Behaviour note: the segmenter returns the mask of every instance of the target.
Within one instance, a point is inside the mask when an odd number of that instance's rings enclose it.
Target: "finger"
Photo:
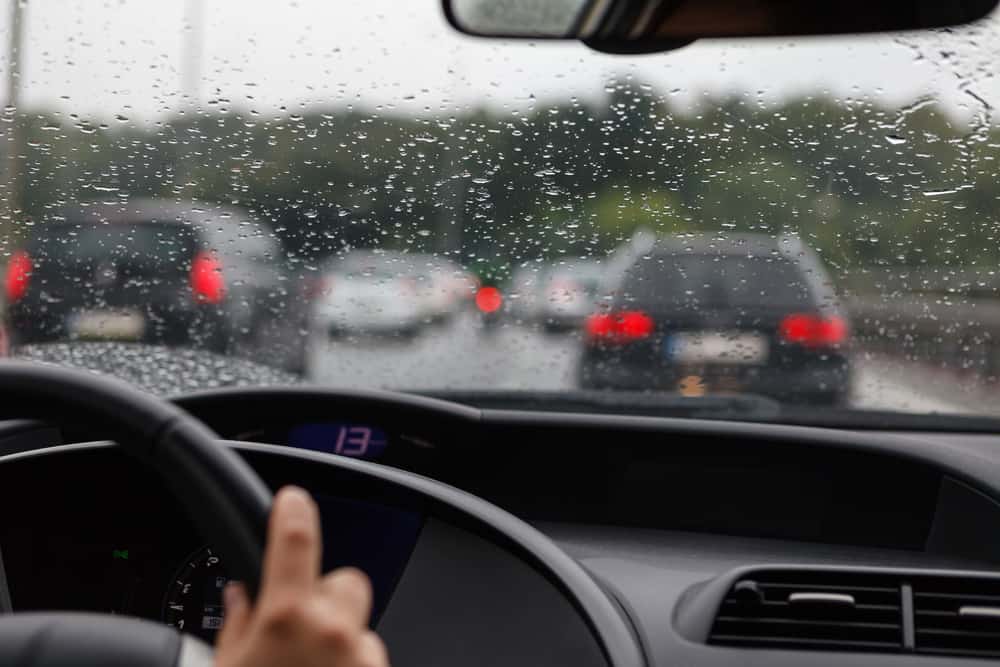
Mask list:
[[[306,491],[297,487],[285,487],[276,494],[271,513],[262,574],[261,600],[265,601],[272,597],[285,593],[296,596],[309,591],[319,578],[322,546],[321,541],[319,512],[315,504]]]
[[[251,607],[245,587],[240,582],[229,582],[223,592],[223,600],[225,608],[224,622],[217,639],[217,649],[239,641],[242,637],[251,617]]]
[[[364,573],[357,569],[348,567],[335,570],[324,577],[320,583],[320,590],[326,604],[349,620],[356,627],[367,627],[370,618],[372,603],[372,587],[369,579]]]
[[[357,646],[355,664],[364,667],[388,667],[389,663],[388,654],[384,644],[375,632],[368,631],[360,639]]]

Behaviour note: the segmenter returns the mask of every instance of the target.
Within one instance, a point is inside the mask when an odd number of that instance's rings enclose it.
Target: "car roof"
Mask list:
[[[772,256],[779,254],[790,258],[810,254],[809,250],[796,235],[772,235],[760,233],[699,233],[658,237],[648,255],[676,255],[685,254],[721,256],[758,257]]]
[[[574,257],[560,260],[550,263],[543,267],[550,275],[565,275],[569,274],[594,276],[599,275],[603,272],[604,268],[601,262],[595,259],[579,258]]]
[[[404,255],[397,251],[377,249],[354,249],[329,257],[324,264],[325,268],[329,270],[354,270],[359,267],[396,268],[410,265],[404,259]]]
[[[231,258],[242,256],[274,257],[280,252],[280,244],[270,227],[264,224],[249,211],[235,206],[191,200],[182,201],[146,198],[136,198],[123,203],[100,202],[83,202],[63,208],[58,216],[50,224],[126,224],[140,222],[144,224],[180,224],[196,231],[205,245]],[[50,237],[43,224],[34,226],[35,234],[32,243],[41,242]]]
[[[424,274],[443,271],[456,272],[465,270],[460,264],[448,258],[437,257],[428,253],[415,253],[376,248],[353,249],[329,257],[324,263],[324,269],[329,270],[352,270],[360,266],[365,266],[379,268],[388,268],[398,272],[404,272],[410,274]]]
[[[138,221],[157,223],[208,223],[230,220],[236,222],[253,220],[248,211],[233,206],[195,201],[182,201],[148,198],[139,198],[120,203],[102,202],[103,201],[84,202],[62,209],[60,216],[68,222],[78,223],[90,220],[112,223],[128,223]]]

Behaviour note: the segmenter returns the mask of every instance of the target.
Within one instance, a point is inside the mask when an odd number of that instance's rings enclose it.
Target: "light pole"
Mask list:
[[[182,46],[183,50],[181,69],[181,93],[184,99],[184,105],[185,111],[195,111],[200,103],[201,83],[201,65],[204,37],[204,28],[203,24],[204,0],[187,0],[185,7],[184,20],[185,35]]]
[[[16,217],[21,212],[22,172],[18,159],[22,152],[22,129],[19,115],[20,89],[20,74],[22,62],[22,53],[25,0],[9,0],[9,31],[4,103],[5,107],[2,114],[3,126],[7,129],[0,135],[5,141],[1,182],[4,189],[0,206],[0,243],[9,241],[16,231]],[[6,255],[6,248],[0,244],[0,254]]]
[[[186,136],[179,145],[181,149],[177,155],[174,167],[175,183],[174,193],[182,196],[190,194],[191,188],[189,184],[195,177],[196,168],[193,162],[199,152],[202,142],[196,126],[201,98],[201,81],[203,41],[203,24],[204,4],[203,0],[186,0],[183,21],[183,33],[181,45],[180,80],[180,112],[183,118],[177,125],[182,128],[186,128]]]
[[[455,257],[462,257],[465,219],[468,183],[461,175],[462,171],[461,157],[459,153],[460,142],[448,142],[446,132],[439,144],[440,156],[438,177],[442,182],[441,204],[439,208],[436,250]],[[456,119],[460,117],[458,100],[460,83],[463,79],[462,63],[459,59],[449,70],[449,85]]]

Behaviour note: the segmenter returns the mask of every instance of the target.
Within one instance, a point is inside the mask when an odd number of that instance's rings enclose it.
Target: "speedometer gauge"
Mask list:
[[[163,607],[163,621],[183,632],[195,635],[211,643],[222,625],[224,614],[222,592],[228,580],[223,564],[211,548],[206,546],[192,553],[177,570],[166,592]]]

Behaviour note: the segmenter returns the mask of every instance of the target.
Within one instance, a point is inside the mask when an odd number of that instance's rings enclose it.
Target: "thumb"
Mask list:
[[[226,585],[223,594],[223,600],[225,608],[224,622],[217,639],[216,646],[217,650],[240,641],[244,634],[251,616],[251,607],[245,587],[240,582],[231,582]]]

